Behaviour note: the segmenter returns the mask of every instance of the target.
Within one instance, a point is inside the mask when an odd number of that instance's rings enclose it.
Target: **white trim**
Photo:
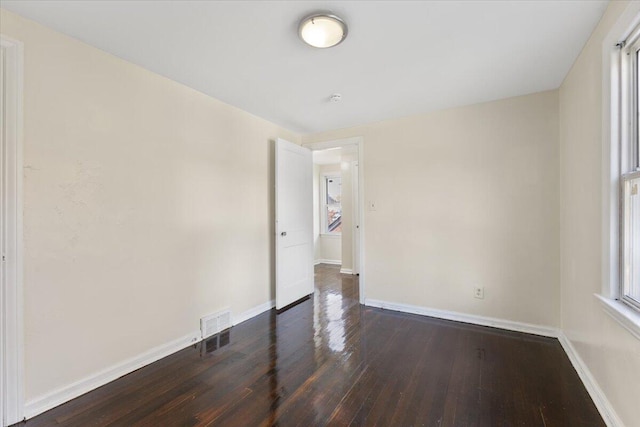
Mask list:
[[[360,212],[359,199],[360,201],[359,188],[359,164],[357,160],[351,162],[352,180],[352,202],[354,209],[352,235],[352,254],[353,274],[359,273],[359,265],[358,265],[360,249],[359,245],[360,241],[360,223],[359,225]],[[354,169],[357,173],[353,173]]]
[[[315,151],[323,150],[327,149],[350,146],[357,146],[359,148],[363,138],[359,136],[357,137],[353,137],[334,140],[325,141],[312,143],[304,143],[301,145]]]
[[[606,298],[599,294],[593,294],[601,302],[604,312],[621,325],[637,338],[640,339],[640,313],[618,300],[614,300]]]
[[[349,275],[353,274],[353,270],[352,269],[342,268],[340,270],[341,275],[342,274],[351,274]]]
[[[275,305],[275,300],[271,300],[264,303],[254,307],[236,316],[233,316],[233,320],[232,323],[234,326],[244,322],[267,311],[271,310]]]
[[[365,305],[389,310],[421,315],[472,324],[491,327],[549,337],[558,337],[558,331],[556,328],[495,318],[437,309],[372,299],[365,299]]]
[[[197,330],[183,337],[151,349],[139,355],[68,385],[59,388],[29,401],[25,404],[25,414],[27,419],[35,416],[97,388],[154,362],[201,341],[201,331]]]
[[[602,216],[601,231],[603,244],[601,253],[602,287],[602,295],[611,299],[617,298],[619,294],[619,274],[620,238],[619,211],[620,197],[619,190],[621,149],[620,145],[623,128],[621,121],[620,77],[619,50],[615,45],[619,42],[625,40],[640,21],[640,2],[632,1],[620,16],[603,41],[602,50],[602,152],[602,180],[601,184],[602,200]]]
[[[623,427],[624,425],[611,404],[586,365],[566,335],[562,331],[558,331],[558,339],[568,357],[603,419],[608,427]]]
[[[365,170],[364,155],[364,139],[360,136],[347,138],[313,143],[307,143],[302,145],[314,151],[332,148],[350,146],[357,146],[358,150],[358,195],[359,199],[358,208],[358,222],[360,226],[360,234],[359,232],[360,241],[358,245],[359,251],[357,255],[360,261],[356,263],[359,267],[359,299],[361,304],[365,304],[366,294],[366,273],[365,262],[366,258],[365,247],[366,231],[364,218],[365,208],[365,191],[364,174]]]
[[[24,375],[23,360],[23,231],[23,74],[23,43],[0,34],[0,44],[4,52],[5,106],[3,121],[5,125],[2,144],[7,155],[5,173],[7,194],[6,201],[6,227],[3,233],[5,240],[5,283],[0,283],[1,301],[6,311],[0,312],[0,316],[5,316],[0,323],[0,334],[4,338],[0,345],[0,388],[6,387],[6,391],[0,389],[0,405],[4,408],[0,412],[0,424],[12,424],[20,421],[24,418],[23,411],[24,403],[23,380]]]
[[[328,234],[326,233],[320,233],[318,236],[322,238],[337,239],[341,239],[342,237],[341,233]]]
[[[319,259],[314,261],[314,265],[323,264],[337,265],[341,265],[341,260],[335,260],[323,259]]]

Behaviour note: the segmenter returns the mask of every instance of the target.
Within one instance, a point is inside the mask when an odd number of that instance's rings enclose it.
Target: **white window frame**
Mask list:
[[[629,140],[628,101],[628,92],[624,90],[626,72],[621,51],[621,42],[629,40],[633,32],[640,24],[640,2],[630,2],[604,39],[602,47],[602,211],[602,250],[601,255],[602,291],[593,295],[600,301],[605,312],[637,338],[640,339],[640,312],[621,301],[621,256],[622,252],[621,225],[622,201],[621,194],[622,172],[630,172],[621,168],[629,163],[627,144]]]
[[[341,236],[342,232],[330,232],[328,229],[328,221],[327,214],[329,205],[330,206],[327,202],[327,190],[328,192],[327,183],[327,179],[341,179],[341,174],[336,172],[326,172],[321,174],[321,180],[320,196],[321,198],[320,203],[321,233],[322,236],[333,236],[337,237]]]
[[[633,249],[638,249],[631,246],[629,236],[634,230],[629,229],[627,197],[625,196],[627,184],[640,177],[640,171],[638,137],[638,132],[640,124],[638,118],[638,53],[640,49],[640,26],[634,29],[625,41],[618,43],[620,50],[620,100],[621,104],[620,115],[621,124],[620,141],[620,220],[620,256],[619,261],[620,269],[618,299],[632,308],[640,312],[640,302],[628,296],[632,269],[628,264],[632,262]]]

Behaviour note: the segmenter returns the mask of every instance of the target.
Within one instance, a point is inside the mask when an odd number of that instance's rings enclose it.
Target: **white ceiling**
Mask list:
[[[298,132],[307,133],[339,128],[557,88],[560,84],[606,8],[607,1],[442,1],[418,2],[390,1],[339,1],[325,2],[261,1],[198,2],[186,1],[2,1],[2,7],[34,20],[261,117]],[[342,17],[349,26],[349,35],[343,43],[332,49],[318,50],[305,45],[297,38],[297,24],[302,17],[317,10],[329,10]],[[331,103],[328,97],[337,92],[342,94],[342,103]]]

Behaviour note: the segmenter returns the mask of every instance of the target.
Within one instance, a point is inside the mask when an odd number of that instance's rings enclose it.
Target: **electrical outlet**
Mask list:
[[[480,299],[484,299],[484,288],[482,287],[476,286],[474,289],[474,297]]]

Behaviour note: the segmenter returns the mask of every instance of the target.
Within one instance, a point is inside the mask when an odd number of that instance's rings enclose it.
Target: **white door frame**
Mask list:
[[[354,257],[354,264],[356,261],[356,256],[359,267],[359,294],[360,304],[364,304],[366,287],[365,266],[365,253],[364,248],[365,232],[364,213],[365,209],[364,186],[364,169],[363,136],[354,137],[313,143],[302,144],[303,146],[315,151],[341,147],[349,147],[356,146],[358,151],[358,216],[357,220],[360,226],[359,241],[357,242],[358,252]],[[353,233],[354,237],[357,234]]]
[[[358,221],[358,223],[352,231],[353,240],[352,249],[352,270],[353,274],[360,274],[361,270],[359,265],[360,259],[359,255],[361,250],[360,245],[360,235],[361,231],[360,224],[360,208],[359,204],[360,200],[359,173],[359,161],[351,161],[351,170],[358,172],[352,176],[352,194],[355,194],[355,203],[353,203],[355,215]]]
[[[0,34],[0,50],[4,67],[2,73],[4,110],[0,112],[3,124],[0,136],[0,148],[2,152],[2,195],[3,201],[2,244],[2,273],[0,277],[0,328],[2,335],[0,342],[0,377],[2,414],[1,425],[8,425],[24,420],[23,371],[23,319],[22,286],[23,281],[22,212],[23,203],[22,198],[22,140],[23,118],[22,114],[23,86],[23,43]]]

